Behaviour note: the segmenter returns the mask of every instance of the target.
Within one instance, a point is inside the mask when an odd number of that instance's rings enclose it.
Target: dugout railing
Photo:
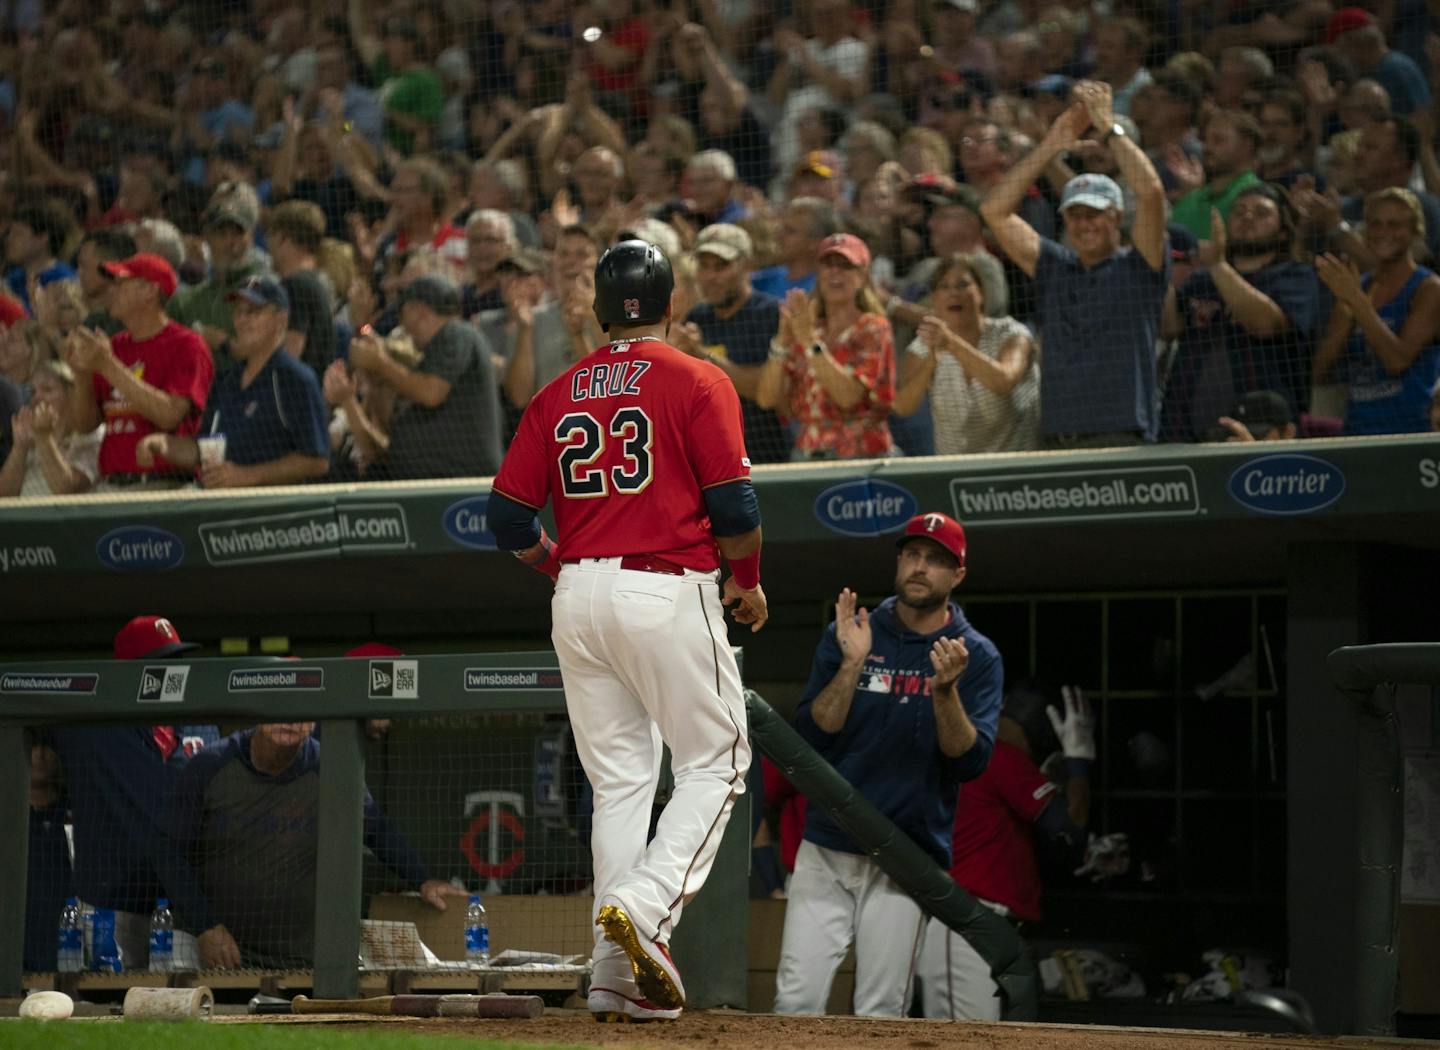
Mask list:
[[[361,938],[363,797],[365,785],[363,726],[366,719],[454,715],[565,713],[559,670],[552,652],[422,656],[408,659],[198,659],[160,662],[59,662],[0,665],[0,823],[19,831],[0,855],[0,997],[22,994],[26,888],[29,764],[26,727],[176,723],[254,724],[316,718],[324,741],[319,776],[317,882],[313,987],[318,997],[347,998],[357,995]],[[731,826],[741,830],[726,837],[709,889],[687,908],[687,927],[675,946],[688,971],[722,1003],[744,1004],[746,940],[735,934],[734,909],[745,907],[749,820],[742,808]],[[184,674],[157,688],[156,675],[183,669]],[[413,676],[401,687],[397,678],[397,664]]]
[[[1362,1035],[1395,1035],[1399,977],[1398,952],[1401,874],[1404,851],[1404,767],[1401,732],[1395,701],[1395,687],[1405,685],[1440,687],[1440,643],[1402,643],[1344,647],[1329,654],[1328,668],[1336,686],[1355,708],[1359,739],[1356,786],[1359,819],[1358,854],[1359,890],[1353,924],[1358,966],[1355,994],[1356,1033]]]

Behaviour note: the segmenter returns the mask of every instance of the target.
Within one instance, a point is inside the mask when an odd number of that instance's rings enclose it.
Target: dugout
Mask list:
[[[1101,712],[1101,763],[1096,784],[1097,821],[1112,830],[1151,828],[1169,843],[1153,880],[1106,890],[1072,886],[1046,900],[1055,931],[1078,938],[1147,943],[1168,966],[1167,948],[1242,947],[1242,935],[1279,947],[1324,1031],[1352,1030],[1357,832],[1355,716],[1330,683],[1324,656],[1339,646],[1440,637],[1433,585],[1440,563],[1440,447],[1432,437],[805,465],[756,470],[767,538],[764,576],[775,614],[764,633],[732,639],[745,646],[747,681],[780,707],[793,699],[835,592],[847,584],[874,601],[890,592],[889,535],[913,513],[938,507],[966,521],[973,555],[963,597],[978,627],[998,640],[1010,669],[1083,684]],[[5,579],[3,658],[13,660],[103,653],[118,624],[139,611],[165,612],[196,640],[286,638],[297,652],[324,657],[376,636],[417,652],[544,647],[548,621],[542,582],[490,548],[484,527],[485,485],[420,484],[301,489],[252,495],[189,494],[154,500],[66,499],[0,509],[0,573]],[[1440,897],[1424,887],[1402,907],[1402,1011],[1440,1015],[1434,959],[1440,958]],[[1433,761],[1440,724],[1426,695],[1401,697],[1406,749],[1422,772]],[[1169,771],[1121,761],[1141,731],[1166,745]]]

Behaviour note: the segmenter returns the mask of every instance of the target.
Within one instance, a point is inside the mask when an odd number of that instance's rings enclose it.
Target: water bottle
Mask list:
[[[84,937],[78,898],[72,896],[66,902],[62,910],[58,931],[57,956],[57,971],[64,973],[78,973],[84,968]]]
[[[149,968],[151,972],[167,973],[173,970],[173,919],[168,900],[162,897],[157,900],[156,907],[151,917],[149,947]]]
[[[466,915],[465,934],[466,956],[468,963],[488,966],[490,960],[489,945],[489,932],[486,912],[479,894],[472,894],[469,899],[469,903]]]

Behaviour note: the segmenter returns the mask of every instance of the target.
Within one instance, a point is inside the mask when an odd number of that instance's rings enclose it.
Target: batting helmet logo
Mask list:
[[[640,314],[640,302],[638,298],[625,298],[623,305],[623,310],[627,318],[638,318]]]

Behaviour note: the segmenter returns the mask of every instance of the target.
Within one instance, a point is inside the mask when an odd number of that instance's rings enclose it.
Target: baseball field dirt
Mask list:
[[[403,1025],[408,1032],[501,1040],[521,1044],[684,1050],[715,1046],[730,1050],[1057,1050],[1338,1050],[1360,1050],[1401,1045],[1395,1041],[1207,1032],[1184,1030],[906,1020],[872,1020],[844,1017],[784,1017],[724,1011],[696,1011],[672,1023],[598,1025],[583,1011],[549,1009],[539,1020],[517,1021],[352,1017],[216,1018],[215,1023],[330,1024]],[[1404,1041],[1403,1045],[1440,1047],[1436,1042]]]

